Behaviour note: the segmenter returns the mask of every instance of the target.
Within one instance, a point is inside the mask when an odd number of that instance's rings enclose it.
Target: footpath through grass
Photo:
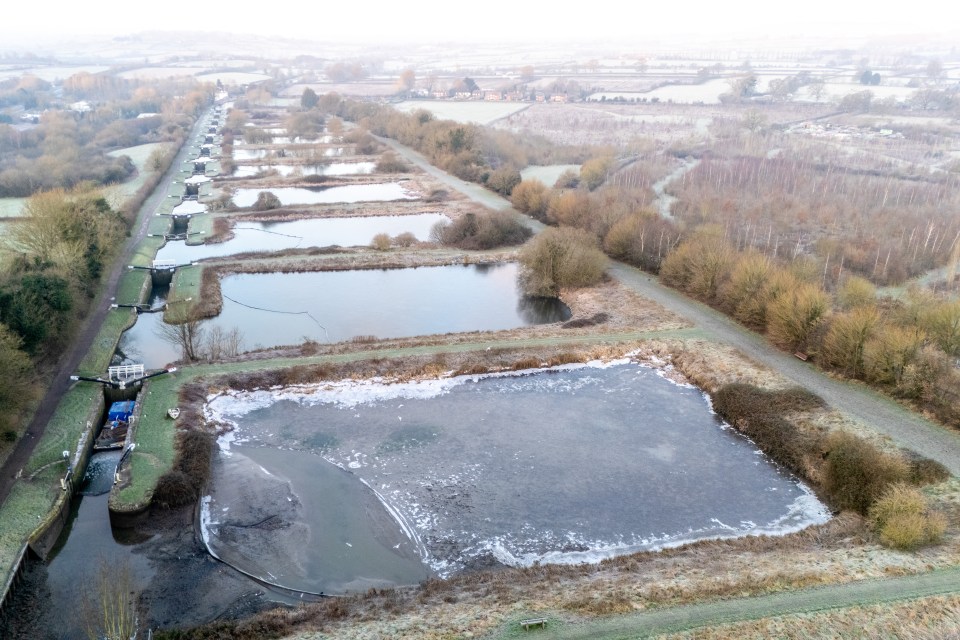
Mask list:
[[[618,615],[591,621],[572,622],[540,612],[535,617],[548,617],[547,630],[537,637],[567,640],[603,639],[608,640],[644,638],[735,622],[800,613],[807,613],[920,598],[957,592],[960,588],[960,568],[950,568],[923,574],[850,583],[758,596],[674,607],[635,614]],[[525,637],[519,623],[519,618],[489,637],[499,639]]]

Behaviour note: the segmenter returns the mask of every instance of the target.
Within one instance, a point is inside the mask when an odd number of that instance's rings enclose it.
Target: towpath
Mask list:
[[[794,383],[818,394],[835,409],[887,436],[900,445],[942,463],[955,475],[960,475],[960,435],[926,419],[863,385],[830,377],[809,363],[805,363],[775,348],[761,336],[743,327],[717,311],[661,284],[657,277],[621,263],[612,262],[608,272],[628,287],[694,323],[708,338],[734,346],[749,357],[779,372]],[[434,178],[490,209],[514,211],[533,231],[540,231],[544,225],[516,212],[508,201],[476,184],[465,182],[432,165],[424,156],[390,139],[377,138]]]

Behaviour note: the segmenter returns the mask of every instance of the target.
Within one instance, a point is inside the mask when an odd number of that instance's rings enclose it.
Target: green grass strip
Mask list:
[[[149,272],[142,270],[130,270],[121,277],[117,291],[116,302],[123,304],[141,304],[147,302],[146,298],[148,293],[147,283],[150,276]]]
[[[188,298],[192,298],[194,304],[198,303],[200,299],[200,287],[204,267],[202,265],[192,266],[179,268],[175,271],[171,287],[171,291],[168,301],[173,302],[182,301]]]
[[[79,366],[79,373],[86,375],[105,375],[122,333],[136,322],[136,312],[128,308],[120,308],[109,311],[94,341]]]
[[[188,224],[188,236],[186,242],[189,245],[196,245],[203,244],[208,236],[212,235],[213,229],[213,223],[214,215],[207,213],[192,216]]]
[[[73,456],[87,422],[99,421],[101,404],[103,393],[101,386],[93,383],[82,382],[73,386],[62,398],[41,439],[24,469],[24,475],[28,475],[53,462],[62,459],[62,452],[67,451]]]
[[[60,494],[58,479],[65,473],[66,464],[49,467],[31,481],[18,481],[0,508],[0,574],[6,579],[14,568],[14,564],[24,544],[42,521],[47,517]]]

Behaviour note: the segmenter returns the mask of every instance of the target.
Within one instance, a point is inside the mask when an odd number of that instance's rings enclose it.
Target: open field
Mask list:
[[[269,76],[259,73],[237,72],[224,71],[222,72],[213,72],[196,75],[197,80],[201,82],[210,82],[215,83],[219,81],[227,85],[243,85],[256,83],[269,79]]]
[[[530,105],[526,103],[474,101],[450,101],[410,100],[395,105],[397,109],[406,112],[411,112],[421,109],[429,111],[440,119],[448,119],[465,123],[471,122],[481,124],[488,124],[505,117],[523,110]]]
[[[531,179],[540,181],[545,185],[549,187],[555,184],[561,175],[568,171],[572,171],[578,174],[580,169],[580,165],[560,165],[538,166],[532,165],[525,168],[521,171],[521,177],[525,180]]]
[[[66,79],[75,74],[80,73],[87,73],[96,74],[108,70],[109,66],[97,65],[82,65],[80,66],[47,66],[7,69],[0,69],[0,78],[14,78],[26,75],[36,76],[42,80],[49,82],[53,82]]]
[[[204,68],[188,67],[184,67],[145,67],[123,71],[116,75],[122,78],[133,79],[162,79],[174,77],[192,76],[208,70]]]

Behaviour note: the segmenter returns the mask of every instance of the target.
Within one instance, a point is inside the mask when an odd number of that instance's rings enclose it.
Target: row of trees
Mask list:
[[[878,299],[873,284],[858,276],[847,276],[834,293],[823,289],[822,268],[816,261],[804,257],[785,264],[757,251],[737,251],[718,228],[703,228],[678,245],[664,260],[660,272],[663,282],[718,308],[747,325],[765,333],[781,347],[813,356],[820,365],[854,379],[867,381],[936,414],[944,422],[960,428],[960,375],[952,364],[960,355],[960,301],[936,298],[928,292],[913,289],[904,300]]]
[[[581,163],[597,151],[588,147],[559,147],[540,137],[523,137],[501,130],[489,130],[476,125],[436,119],[429,111],[419,110],[409,114],[399,112],[389,106],[344,100],[332,93],[318,99],[318,108],[356,123],[374,133],[395,139],[427,156],[432,163],[465,180],[487,185],[506,196],[519,181],[519,168],[532,164]]]
[[[185,91],[174,99],[156,89],[142,86],[133,91],[134,98],[102,102],[90,111],[81,113],[64,110],[49,110],[40,115],[37,126],[26,130],[19,130],[5,124],[0,124],[0,197],[26,197],[43,190],[72,187],[87,181],[100,185],[121,182],[131,177],[136,169],[129,156],[111,157],[107,152],[120,148],[152,142],[169,142],[178,140],[192,119],[209,100],[209,89],[194,85],[171,85],[170,90]],[[157,116],[142,118],[136,117],[144,106]]]

